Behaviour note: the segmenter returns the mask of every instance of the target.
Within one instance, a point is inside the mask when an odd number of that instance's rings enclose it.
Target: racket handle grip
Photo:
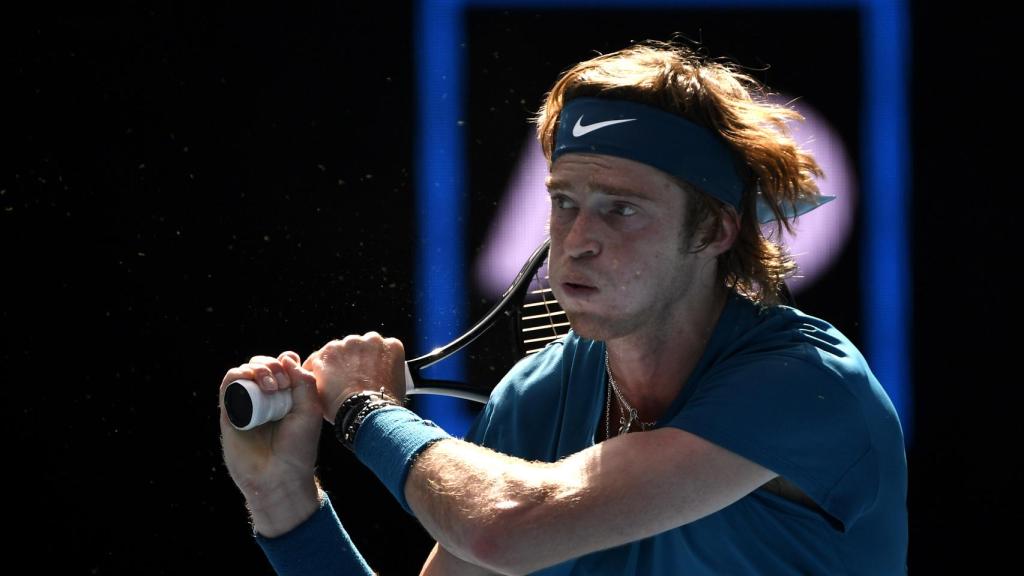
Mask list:
[[[238,379],[225,386],[223,402],[229,420],[234,427],[239,430],[249,430],[268,422],[282,419],[293,407],[291,389],[270,393],[262,391],[254,381],[245,379]]]

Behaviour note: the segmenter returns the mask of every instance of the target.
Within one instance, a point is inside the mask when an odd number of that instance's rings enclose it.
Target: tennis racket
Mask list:
[[[519,358],[538,352],[551,342],[565,335],[569,329],[568,319],[553,295],[548,280],[547,260],[549,240],[545,240],[533,253],[499,301],[470,329],[454,340],[423,355],[406,362],[406,395],[429,394],[450,396],[485,403],[496,382],[490,382],[484,387],[453,381],[429,379],[421,376],[422,370],[453,355],[496,326],[504,326]],[[264,393],[252,380],[236,380],[224,388],[224,405],[229,419],[234,427],[240,430],[247,430],[284,417],[292,408],[291,392]]]

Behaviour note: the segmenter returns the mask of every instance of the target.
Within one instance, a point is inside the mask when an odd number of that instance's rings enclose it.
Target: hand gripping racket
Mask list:
[[[569,329],[569,322],[553,295],[548,282],[547,263],[549,241],[545,240],[534,252],[501,298],[480,321],[456,339],[424,355],[406,362],[406,395],[427,394],[452,396],[485,403],[496,381],[473,385],[459,382],[427,379],[420,375],[421,370],[443,360],[471,343],[493,327],[500,326],[509,331],[516,348],[517,359],[537,352],[549,343],[565,335]],[[223,402],[229,419],[234,427],[241,430],[248,430],[264,423],[282,418],[292,409],[291,390],[274,393],[265,393],[252,380],[235,380],[225,387]]]

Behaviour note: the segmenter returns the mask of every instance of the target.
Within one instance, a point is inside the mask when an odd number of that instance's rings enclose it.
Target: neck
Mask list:
[[[619,389],[644,421],[653,421],[660,417],[678,395],[703,353],[725,306],[728,290],[709,291],[695,299],[680,303],[668,316],[664,322],[646,331],[607,341],[610,366]]]

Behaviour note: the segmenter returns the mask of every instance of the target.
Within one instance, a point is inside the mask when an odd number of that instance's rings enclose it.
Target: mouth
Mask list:
[[[584,298],[595,294],[599,291],[596,287],[580,283],[572,282],[562,282],[561,286],[563,293],[568,296],[574,298]]]

